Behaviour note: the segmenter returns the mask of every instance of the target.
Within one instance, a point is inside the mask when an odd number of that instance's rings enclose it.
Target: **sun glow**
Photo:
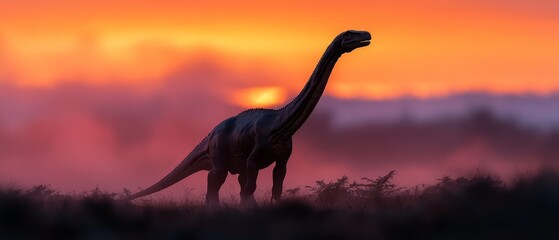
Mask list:
[[[281,104],[286,101],[287,95],[287,91],[281,87],[273,86],[268,87],[259,87],[251,88],[240,90],[234,94],[233,99],[233,103],[240,106],[249,108],[266,107],[272,107],[277,106]]]

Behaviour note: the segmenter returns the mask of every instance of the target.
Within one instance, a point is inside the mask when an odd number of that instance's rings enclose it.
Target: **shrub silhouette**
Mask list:
[[[319,207],[331,209],[336,208],[361,209],[381,206],[388,203],[395,198],[401,197],[397,193],[404,189],[397,186],[391,182],[395,175],[396,171],[392,170],[387,174],[374,179],[368,178],[362,178],[363,183],[355,182],[350,183],[347,176],[343,176],[335,181],[325,182],[324,180],[316,181],[315,186],[306,186],[311,191],[311,195],[305,198],[312,199],[314,204]]]
[[[343,176],[335,181],[331,181],[327,183],[324,180],[316,181],[316,186],[312,187],[311,186],[307,186],[311,191],[315,195],[312,198],[317,205],[322,207],[333,208],[337,208],[341,207],[346,206],[354,199],[355,184],[349,184],[347,176]]]

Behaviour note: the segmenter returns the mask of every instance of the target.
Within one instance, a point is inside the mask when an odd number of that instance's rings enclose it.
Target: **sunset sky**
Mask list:
[[[554,1],[509,1],[499,0],[477,1],[348,1],[341,3],[318,1],[267,3],[259,1],[242,1],[233,3],[216,1],[106,1],[82,2],[57,0],[53,1],[3,1],[0,10],[0,79],[26,86],[49,86],[69,81],[76,81],[100,84],[119,82],[136,85],[154,84],[191,61],[202,58],[215,62],[235,71],[260,71],[279,81],[271,82],[257,78],[246,78],[245,87],[267,87],[278,88],[280,94],[299,90],[327,45],[336,34],[347,29],[361,29],[370,31],[374,37],[372,47],[354,52],[338,65],[332,82],[327,90],[328,94],[345,98],[391,98],[403,95],[426,97],[465,91],[486,91],[500,93],[530,93],[546,94],[559,89],[559,43],[559,4]]]
[[[326,47],[338,33],[349,29],[368,30],[373,36],[371,45],[343,56],[336,66],[325,93],[334,99],[368,101],[390,101],[408,97],[422,100],[475,92],[497,95],[517,95],[552,96],[559,91],[559,3],[551,0],[391,1],[283,1],[279,3],[256,1],[174,1],[112,0],[84,1],[50,0],[0,1],[0,95],[0,144],[1,165],[0,180],[28,184],[40,184],[62,168],[54,167],[43,174],[19,173],[38,163],[53,166],[67,166],[74,170],[86,165],[103,174],[114,175],[127,170],[132,171],[118,178],[125,187],[134,188],[150,183],[174,165],[220,120],[248,107],[276,107],[285,104],[301,89]],[[119,183],[89,177],[77,184],[60,175],[50,182],[66,190],[82,190],[97,184],[108,189],[119,189]],[[133,170],[133,158],[153,167],[164,156],[166,162],[144,178],[151,167]],[[333,163],[323,172],[333,171],[337,174],[352,169],[342,163]],[[300,150],[295,156],[318,156],[310,150]],[[149,138],[137,132],[150,125]],[[38,155],[55,162],[51,164],[37,160]],[[427,176],[432,171],[411,167]],[[304,180],[317,180],[322,175],[318,173]],[[190,122],[180,122],[193,116],[201,119]],[[117,126],[138,126],[128,131]],[[195,102],[205,102],[204,111]],[[169,126],[184,126],[175,132]],[[148,152],[134,153],[138,148]],[[301,169],[309,163],[298,163]],[[385,167],[376,173],[391,169]]]

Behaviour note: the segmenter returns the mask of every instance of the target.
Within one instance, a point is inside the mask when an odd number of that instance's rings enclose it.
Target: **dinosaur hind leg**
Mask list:
[[[267,153],[265,148],[256,146],[253,150],[247,160],[246,177],[246,183],[244,187],[242,187],[241,194],[241,204],[245,206],[255,206],[256,202],[254,197],[254,193],[256,189],[256,182],[258,175],[259,169],[257,164],[261,159],[265,159]]]
[[[218,166],[214,166],[214,168],[209,171],[208,175],[207,184],[206,205],[210,207],[219,207],[219,190],[225,181],[228,173],[225,167]]]
[[[238,182],[240,186],[240,191],[241,197],[243,193],[244,193],[247,182],[247,178],[246,173],[240,173],[238,177]]]
[[[240,186],[241,205],[245,207],[250,207],[256,205],[256,202],[252,193],[255,191],[248,192],[247,189],[248,178],[247,173],[240,173],[238,177],[238,181]]]

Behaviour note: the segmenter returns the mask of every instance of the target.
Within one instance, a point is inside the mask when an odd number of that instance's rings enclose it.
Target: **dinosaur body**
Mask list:
[[[131,196],[131,199],[142,197],[164,189],[194,173],[203,170],[209,170],[206,199],[208,205],[218,205],[219,200],[218,193],[228,174],[239,174],[238,179],[241,189],[241,203],[246,204],[255,203],[253,195],[256,189],[256,182],[258,171],[269,166],[274,162],[273,177],[272,200],[280,200],[287,163],[292,151],[292,136],[302,125],[309,116],[320,99],[335,64],[341,55],[360,47],[367,46],[371,38],[369,32],[349,30],[338,35],[328,47],[302,91],[294,100],[281,109],[253,109],[247,110],[218,124],[172,172],[150,187]]]

